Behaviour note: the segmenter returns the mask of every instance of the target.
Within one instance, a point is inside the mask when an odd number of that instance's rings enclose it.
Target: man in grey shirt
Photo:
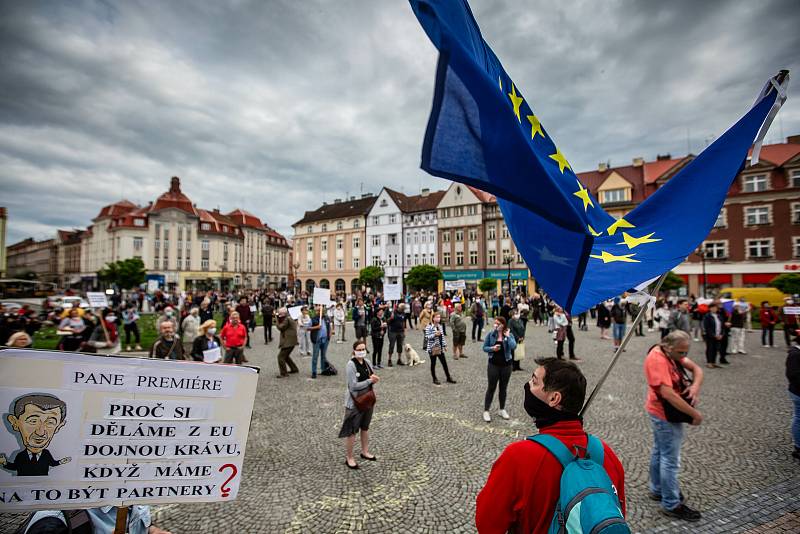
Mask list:
[[[669,331],[681,330],[690,335],[690,318],[688,302],[684,299],[678,301],[676,309],[671,313],[668,324]]]

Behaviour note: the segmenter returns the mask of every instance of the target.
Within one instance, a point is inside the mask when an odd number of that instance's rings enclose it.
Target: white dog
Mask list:
[[[406,361],[407,365],[412,366],[422,364],[426,362],[420,359],[419,355],[413,347],[409,344],[405,344],[404,349],[406,356]]]

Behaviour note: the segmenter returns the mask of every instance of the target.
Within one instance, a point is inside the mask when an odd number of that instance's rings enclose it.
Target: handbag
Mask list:
[[[520,361],[524,359],[525,357],[525,342],[518,342],[516,348],[514,351],[514,361]]]
[[[356,397],[351,391],[350,394],[355,407],[359,412],[364,412],[373,408],[376,402],[376,396],[372,385],[370,385],[368,390],[364,393]],[[374,372],[368,362],[367,367],[371,375]]]
[[[671,403],[659,395],[659,399],[664,409],[666,420],[672,423],[691,423],[693,418],[672,405]],[[678,383],[672,385],[678,385],[681,398],[689,403],[687,391],[688,387],[692,384],[692,380],[688,376],[684,367],[677,361],[671,360],[679,374]]]

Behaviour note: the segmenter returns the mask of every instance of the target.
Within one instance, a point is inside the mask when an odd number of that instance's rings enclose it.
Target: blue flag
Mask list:
[[[572,313],[579,313],[598,303],[655,278],[684,261],[711,230],[731,184],[744,165],[749,150],[763,124],[765,131],[784,99],[788,75],[771,79],[750,110],[732,127],[663,186],[623,218],[616,219],[607,214],[577,176],[520,91],[482,37],[466,0],[410,0],[411,6],[427,35],[440,52],[433,103],[422,151],[422,169],[433,175],[471,185],[495,195],[515,244],[538,282],[556,302]]]

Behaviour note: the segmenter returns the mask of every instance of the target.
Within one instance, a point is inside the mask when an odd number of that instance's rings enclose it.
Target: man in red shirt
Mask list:
[[[701,514],[685,504],[677,479],[680,463],[680,450],[684,434],[684,424],[700,425],[703,417],[695,407],[703,380],[703,369],[687,357],[691,342],[689,334],[677,329],[661,339],[661,343],[650,350],[644,361],[644,371],[648,386],[648,392],[645,407],[650,417],[654,438],[654,443],[650,464],[650,485],[651,499],[661,501],[662,512],[668,516],[692,522],[700,521]],[[692,384],[687,386],[681,367],[692,374]],[[673,412],[683,414],[682,423]],[[669,403],[670,411],[669,418],[664,404]]]
[[[225,354],[224,363],[232,363],[235,358],[237,364],[241,364],[243,357],[243,347],[247,339],[247,330],[240,320],[240,316],[238,312],[234,311],[229,315],[229,320],[225,325],[220,333],[220,338],[225,348]]]
[[[495,462],[484,487],[476,499],[476,525],[479,532],[503,534],[509,531],[529,533],[548,533],[559,496],[562,467],[558,459],[542,446],[529,439],[510,444]],[[584,402],[586,390],[586,380],[579,368],[571,362],[554,358],[536,359],[538,366],[525,386],[524,410],[533,418],[540,433],[552,435],[560,440],[571,450],[576,446],[585,449],[587,445],[587,435],[578,414]],[[623,466],[611,448],[604,443],[604,468],[617,491],[623,516],[626,510]]]

